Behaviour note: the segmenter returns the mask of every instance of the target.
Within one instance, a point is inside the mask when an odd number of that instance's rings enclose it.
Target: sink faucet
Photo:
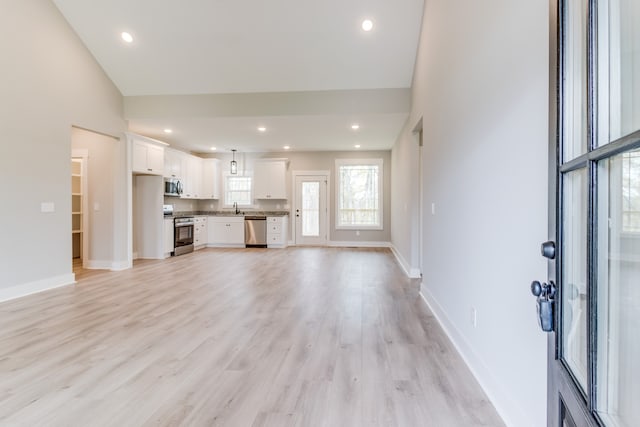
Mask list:
[[[237,202],[234,202],[233,206],[235,210],[235,213],[236,215],[240,213],[239,208],[238,210]]]

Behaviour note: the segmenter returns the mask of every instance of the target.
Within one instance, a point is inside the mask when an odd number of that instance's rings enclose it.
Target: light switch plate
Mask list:
[[[50,213],[55,212],[55,203],[53,202],[42,202],[41,205],[41,212],[44,213]]]

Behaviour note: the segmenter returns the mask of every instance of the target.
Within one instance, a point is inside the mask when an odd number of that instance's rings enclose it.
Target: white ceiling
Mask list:
[[[283,151],[283,146],[288,145],[294,151],[329,151],[354,150],[357,143],[361,150],[389,150],[389,142],[395,140],[406,119],[406,114],[386,114],[378,116],[368,115],[357,122],[368,123],[360,129],[352,130],[342,116],[335,115],[329,116],[314,115],[298,116],[195,118],[179,118],[171,119],[171,128],[176,129],[170,136],[158,131],[158,119],[136,119],[130,121],[130,127],[138,133],[171,143],[180,148],[199,153],[213,153],[210,147],[215,147],[217,152],[227,152],[233,148],[242,147],[242,151],[253,152]],[[257,131],[256,124],[264,125],[267,129],[264,133]],[[185,147],[180,141],[190,141]]]
[[[422,16],[423,0],[349,0],[273,0],[269,1],[229,0],[53,0],[59,9],[125,97],[147,95],[227,94],[284,92],[308,93],[310,103],[322,91],[340,91],[410,87]],[[132,131],[158,137],[164,127],[171,126],[174,130],[170,142],[197,152],[211,143],[255,151],[268,150],[287,144],[304,150],[349,149],[353,146],[352,134],[340,134],[340,115],[310,113],[307,117],[281,115],[275,120],[268,106],[251,118],[185,117],[128,117]],[[375,126],[361,132],[372,148],[390,148],[404,123],[397,114],[407,114],[408,104],[404,110],[373,116]],[[257,140],[247,133],[258,122],[271,122],[275,130]],[[374,21],[374,29],[367,33],[359,27],[365,17]],[[122,31],[131,32],[134,42],[128,45],[119,37]],[[354,113],[341,117],[348,124]],[[260,146],[259,141],[272,143]]]

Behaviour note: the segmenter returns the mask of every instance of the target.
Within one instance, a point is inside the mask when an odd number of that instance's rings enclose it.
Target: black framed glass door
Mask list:
[[[548,298],[554,301],[554,331],[548,335],[548,425],[553,426],[604,426],[627,427],[640,425],[640,0],[551,0],[551,75],[549,236],[556,242],[555,251],[545,253],[550,258]]]

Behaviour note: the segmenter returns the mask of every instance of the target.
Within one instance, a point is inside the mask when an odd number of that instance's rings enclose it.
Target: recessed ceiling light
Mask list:
[[[122,39],[126,42],[128,43],[132,43],[133,39],[132,35],[130,33],[126,32],[122,32],[121,35]]]
[[[266,131],[266,127],[261,127],[263,126],[259,127],[257,129],[259,130],[257,131],[264,132]]]
[[[354,124],[350,127],[354,130],[358,130],[360,126],[358,125],[360,124]]]
[[[211,147],[210,149],[211,151],[215,151],[218,149],[215,147]]]
[[[165,131],[164,132],[168,134],[171,134],[173,132],[172,129],[167,128],[163,130]]]
[[[287,145],[282,148],[285,150],[289,150],[291,147]]]
[[[372,30],[373,26],[373,22],[369,19],[367,19],[362,22],[362,29],[367,32]]]
[[[354,145],[355,148],[359,148],[362,146],[359,144]]]

